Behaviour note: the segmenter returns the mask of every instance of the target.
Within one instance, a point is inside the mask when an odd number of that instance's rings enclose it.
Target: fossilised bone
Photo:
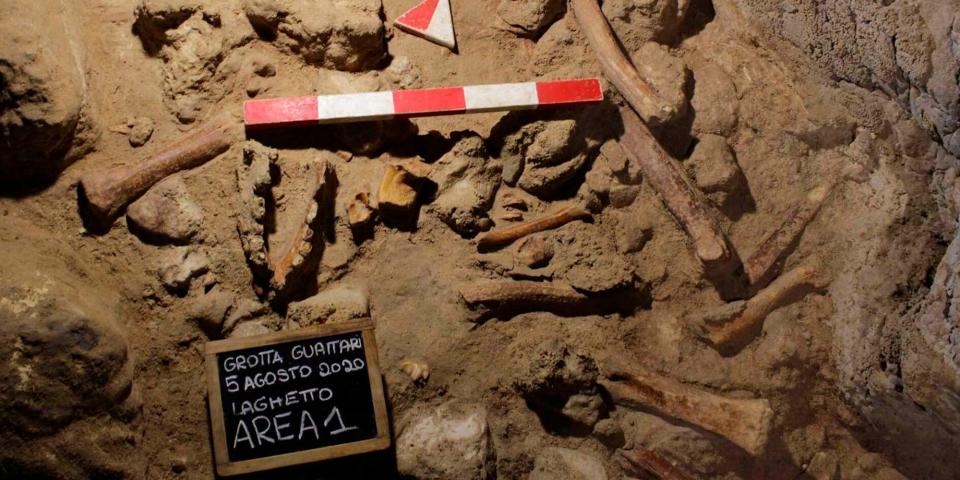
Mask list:
[[[697,256],[707,270],[729,267],[732,258],[732,248],[728,239],[721,229],[714,210],[697,188],[691,185],[678,162],[667,154],[633,110],[628,107],[620,107],[624,130],[620,143],[626,156],[639,167],[645,178],[655,190],[667,208],[691,238]]]
[[[199,166],[224,152],[234,143],[242,139],[244,134],[242,124],[230,114],[223,113],[185,134],[144,161],[116,167],[105,172],[96,172],[84,175],[80,180],[78,189],[82,212],[95,228],[107,228],[125,206],[148,190],[152,186],[161,180],[177,172]]]
[[[577,21],[595,52],[605,74],[627,100],[637,111],[645,121],[655,124],[663,123],[673,117],[677,113],[663,101],[652,85],[643,78],[632,63],[623,53],[616,37],[606,20],[597,0],[571,0],[570,3]]]
[[[468,285],[460,289],[460,295],[469,307],[479,306],[506,307],[513,305],[525,305],[529,306],[542,305],[554,305],[573,304],[585,301],[588,297],[566,284],[528,281],[491,281],[482,283]]]
[[[767,287],[748,300],[727,305],[722,308],[721,314],[707,320],[705,325],[709,342],[722,353],[729,353],[740,348],[753,338],[761,327],[764,320],[770,313],[797,299],[796,294],[804,289],[823,289],[830,283],[821,272],[821,267],[816,263],[802,265],[780,276]],[[725,323],[716,324],[725,319]]]
[[[408,375],[414,383],[420,383],[425,382],[428,380],[430,373],[430,369],[427,363],[420,360],[410,359],[403,359],[399,365],[400,369]]]
[[[519,239],[531,234],[559,227],[574,220],[590,217],[590,213],[579,204],[573,204],[559,210],[536,219],[513,226],[489,232],[478,238],[478,251],[489,251],[509,244]]]
[[[768,285],[779,272],[786,257],[795,247],[806,228],[816,216],[825,200],[832,190],[833,184],[812,189],[807,195],[803,203],[794,207],[782,225],[763,240],[754,252],[744,264],[745,271],[751,290],[758,290]]]
[[[640,478],[645,478],[650,475],[657,479],[664,480],[693,480],[690,476],[656,452],[639,446],[629,451],[618,450],[621,467],[623,466],[626,474],[633,476],[643,476]]]
[[[630,408],[652,409],[665,415],[676,418],[723,436],[752,455],[760,455],[766,446],[774,414],[767,399],[732,399],[633,367],[626,366],[614,360],[608,360],[601,368],[606,378],[598,381],[609,393],[614,403]]]
[[[322,241],[317,234],[321,206],[325,204],[333,182],[333,171],[324,160],[308,164],[307,171],[311,178],[311,184],[308,209],[288,247],[280,256],[271,256],[265,236],[264,221],[266,216],[267,200],[272,182],[270,171],[277,161],[278,153],[250,141],[244,148],[244,163],[237,171],[238,187],[245,212],[241,213],[238,219],[238,231],[243,249],[255,278],[266,290],[257,292],[271,300],[283,297],[292,290],[294,277],[302,273],[304,263],[311,254],[319,255]]]

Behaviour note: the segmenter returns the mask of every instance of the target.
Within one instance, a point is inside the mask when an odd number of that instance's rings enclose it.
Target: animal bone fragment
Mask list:
[[[783,224],[768,236],[764,240],[744,264],[745,272],[752,290],[761,289],[768,285],[779,272],[786,257],[795,247],[806,228],[816,216],[825,200],[830,195],[833,184],[825,186],[821,186],[809,191],[803,203],[794,207]]]
[[[430,369],[427,363],[420,360],[412,359],[403,359],[399,365],[400,369],[408,375],[414,383],[422,383],[428,380],[430,373]]]
[[[244,164],[237,169],[237,178],[241,201],[246,210],[238,218],[238,230],[243,248],[255,279],[266,289],[257,292],[271,300],[285,299],[295,283],[292,279],[305,273],[305,260],[319,255],[323,240],[317,236],[319,221],[322,217],[321,206],[327,203],[333,180],[333,169],[323,160],[306,165],[312,182],[309,191],[307,212],[301,221],[289,246],[279,255],[271,255],[266,241],[264,223],[266,217],[267,201],[271,185],[271,169],[277,161],[277,152],[250,142],[244,149]]]
[[[774,414],[767,399],[732,399],[631,366],[627,366],[616,360],[610,359],[600,367],[606,378],[597,382],[607,390],[615,404],[630,408],[651,409],[668,416],[676,418],[723,436],[752,455],[760,455],[766,446]]]
[[[471,284],[460,289],[460,295],[469,307],[477,306],[508,307],[514,305],[554,305],[573,304],[585,301],[588,297],[567,284],[527,281],[490,281],[479,283]]]
[[[818,264],[806,264],[795,268],[779,277],[749,300],[737,302],[724,306],[721,313],[705,320],[708,341],[722,353],[731,353],[738,350],[755,337],[761,328],[764,320],[770,313],[798,299],[798,294],[805,289],[821,289],[826,287],[830,281],[822,273]]]
[[[276,291],[281,291],[286,287],[288,279],[297,267],[303,263],[308,254],[312,251],[314,244],[321,244],[312,241],[316,230],[316,221],[319,211],[320,201],[326,192],[328,172],[328,165],[325,161],[309,164],[308,170],[314,174],[310,191],[312,195],[308,197],[310,202],[308,210],[288,248],[278,259],[271,259],[271,269],[273,273],[269,286]]]
[[[126,205],[141,195],[161,180],[177,172],[199,166],[224,152],[235,142],[243,139],[244,131],[241,123],[231,115],[223,113],[176,139],[144,161],[116,167],[104,172],[95,172],[84,175],[80,180],[78,191],[82,213],[92,228],[106,229]]]
[[[628,159],[637,165],[670,212],[691,238],[697,256],[707,270],[729,270],[733,251],[728,238],[721,229],[714,210],[700,191],[690,183],[678,162],[667,154],[634,111],[627,107],[620,107],[624,130],[620,143]]]
[[[677,112],[664,101],[652,85],[641,76],[631,61],[623,54],[617,38],[607,22],[597,0],[571,0],[570,4],[575,15],[576,19],[596,54],[604,73],[629,103],[645,121],[654,124],[661,124],[675,116]]]
[[[378,207],[384,217],[391,217],[398,221],[405,221],[415,213],[417,206],[416,201],[417,193],[414,187],[416,176],[411,174],[408,170],[399,166],[387,165],[378,192]]]
[[[539,268],[547,265],[554,256],[554,249],[552,243],[539,235],[525,238],[518,246],[516,251],[515,258],[519,263],[527,267],[534,268]]]
[[[692,480],[692,478],[679,468],[658,453],[652,450],[638,446],[633,449],[628,451],[618,450],[618,458],[626,473],[631,476],[636,476],[642,478],[646,478],[650,477],[661,480]]]
[[[355,230],[363,228],[367,226],[371,223],[374,211],[370,203],[369,194],[365,191],[356,194],[348,207],[348,221],[351,228]]]
[[[489,251],[509,244],[519,239],[531,234],[551,229],[555,229],[572,221],[592,216],[583,206],[575,203],[547,215],[513,226],[489,232],[481,236],[478,240],[478,251]]]

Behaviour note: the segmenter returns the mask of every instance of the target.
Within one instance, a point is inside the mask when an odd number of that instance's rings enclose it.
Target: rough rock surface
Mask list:
[[[127,340],[120,326],[119,298],[116,292],[104,289],[103,278],[85,271],[72,271],[66,266],[79,260],[73,256],[50,255],[58,242],[50,234],[8,219],[8,226],[16,226],[19,233],[16,239],[7,234],[0,238],[9,248],[0,252],[0,334],[0,444],[0,463],[5,476],[12,478],[60,478],[69,480],[100,477],[135,477],[143,474],[143,464],[135,450],[140,437],[136,428],[128,424],[139,417],[142,404],[134,384],[134,363]],[[82,456],[83,462],[72,460]]]
[[[668,44],[675,42],[686,17],[689,12],[690,0],[650,0],[639,2],[628,0],[612,0],[603,2],[602,7],[604,13],[617,35],[628,51],[635,51],[645,43],[652,41]]]
[[[438,480],[454,478],[469,480],[488,480],[496,477],[496,455],[487,422],[487,410],[480,404],[446,403],[434,409],[411,413],[411,417],[403,422],[396,444],[398,469],[401,475],[424,480],[434,479]]]
[[[534,464],[534,468],[527,480],[604,480],[608,478],[602,462],[593,455],[576,450],[554,447],[549,447],[536,457]]]
[[[385,30],[381,16],[382,5],[380,0],[329,1],[323,7],[291,0],[244,0],[244,11],[253,26],[262,37],[273,39],[282,48],[301,56],[307,63],[340,70],[355,71],[372,68],[381,60],[386,51],[384,38]]]
[[[302,301],[292,303],[288,306],[287,319],[301,327],[318,324],[329,323],[334,323],[367,318],[370,316],[368,295],[363,289],[343,286],[338,286],[321,292]]]
[[[524,36],[537,37],[565,11],[565,2],[561,0],[501,0],[497,8],[497,15],[506,24],[505,29]]]
[[[233,82],[239,69],[240,53],[236,48],[251,41],[254,37],[252,30],[235,10],[188,0],[141,0],[135,11],[136,19],[134,29],[148,54],[164,59],[163,78],[164,100],[169,110],[173,112],[181,123],[191,123],[204,117],[212,104],[224,96],[226,86]]]
[[[702,135],[699,140],[686,164],[696,184],[714,204],[721,207],[725,205],[730,197],[743,190],[745,186],[742,173],[725,138],[715,135]]]
[[[203,221],[202,211],[192,198],[181,176],[173,176],[159,183],[128,207],[127,215],[133,230],[147,240],[162,243],[187,243],[196,236]]]
[[[490,223],[487,212],[492,205],[500,182],[502,168],[499,161],[488,158],[482,140],[478,137],[466,137],[455,145],[452,150],[439,159],[434,165],[430,177],[433,182],[437,184],[437,197],[430,208],[448,225],[460,235],[474,235]]]
[[[576,121],[572,119],[540,121],[529,124],[505,138],[503,150],[504,164],[511,165],[504,170],[511,172],[508,176],[513,177],[518,175],[512,172],[520,172],[517,178],[517,186],[533,194],[543,197],[554,193],[575,175],[587,162],[589,149],[586,138],[577,131],[578,126]]]
[[[91,120],[88,88],[83,54],[72,8],[41,2],[11,0],[0,5],[0,63],[0,172],[0,184],[22,187],[22,182],[49,182],[64,168],[90,149],[96,136]]]
[[[160,259],[159,275],[163,285],[172,291],[183,293],[191,286],[193,280],[208,272],[210,267],[208,256],[193,247],[176,247],[167,251]]]

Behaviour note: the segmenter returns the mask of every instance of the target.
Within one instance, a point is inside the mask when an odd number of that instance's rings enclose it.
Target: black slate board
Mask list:
[[[383,393],[376,361],[376,347],[371,324],[364,322],[347,331],[350,326],[323,327],[305,331],[300,330],[251,338],[214,342],[208,345],[207,358],[213,365],[210,398],[218,471],[223,475],[261,470],[384,448],[389,445],[389,434],[386,430]]]

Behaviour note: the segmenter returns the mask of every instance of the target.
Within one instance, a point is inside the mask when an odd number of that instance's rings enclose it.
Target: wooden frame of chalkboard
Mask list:
[[[221,476],[233,476],[298,465],[386,449],[391,443],[386,406],[372,321],[354,322],[324,325],[249,337],[208,342],[205,351],[205,365],[209,392],[208,401],[217,473]],[[231,461],[228,449],[226,424],[224,414],[219,355],[224,353],[274,345],[280,345],[305,340],[316,339],[354,332],[361,332],[365,361],[375,420],[376,434],[373,438],[352,442],[257,458]]]

